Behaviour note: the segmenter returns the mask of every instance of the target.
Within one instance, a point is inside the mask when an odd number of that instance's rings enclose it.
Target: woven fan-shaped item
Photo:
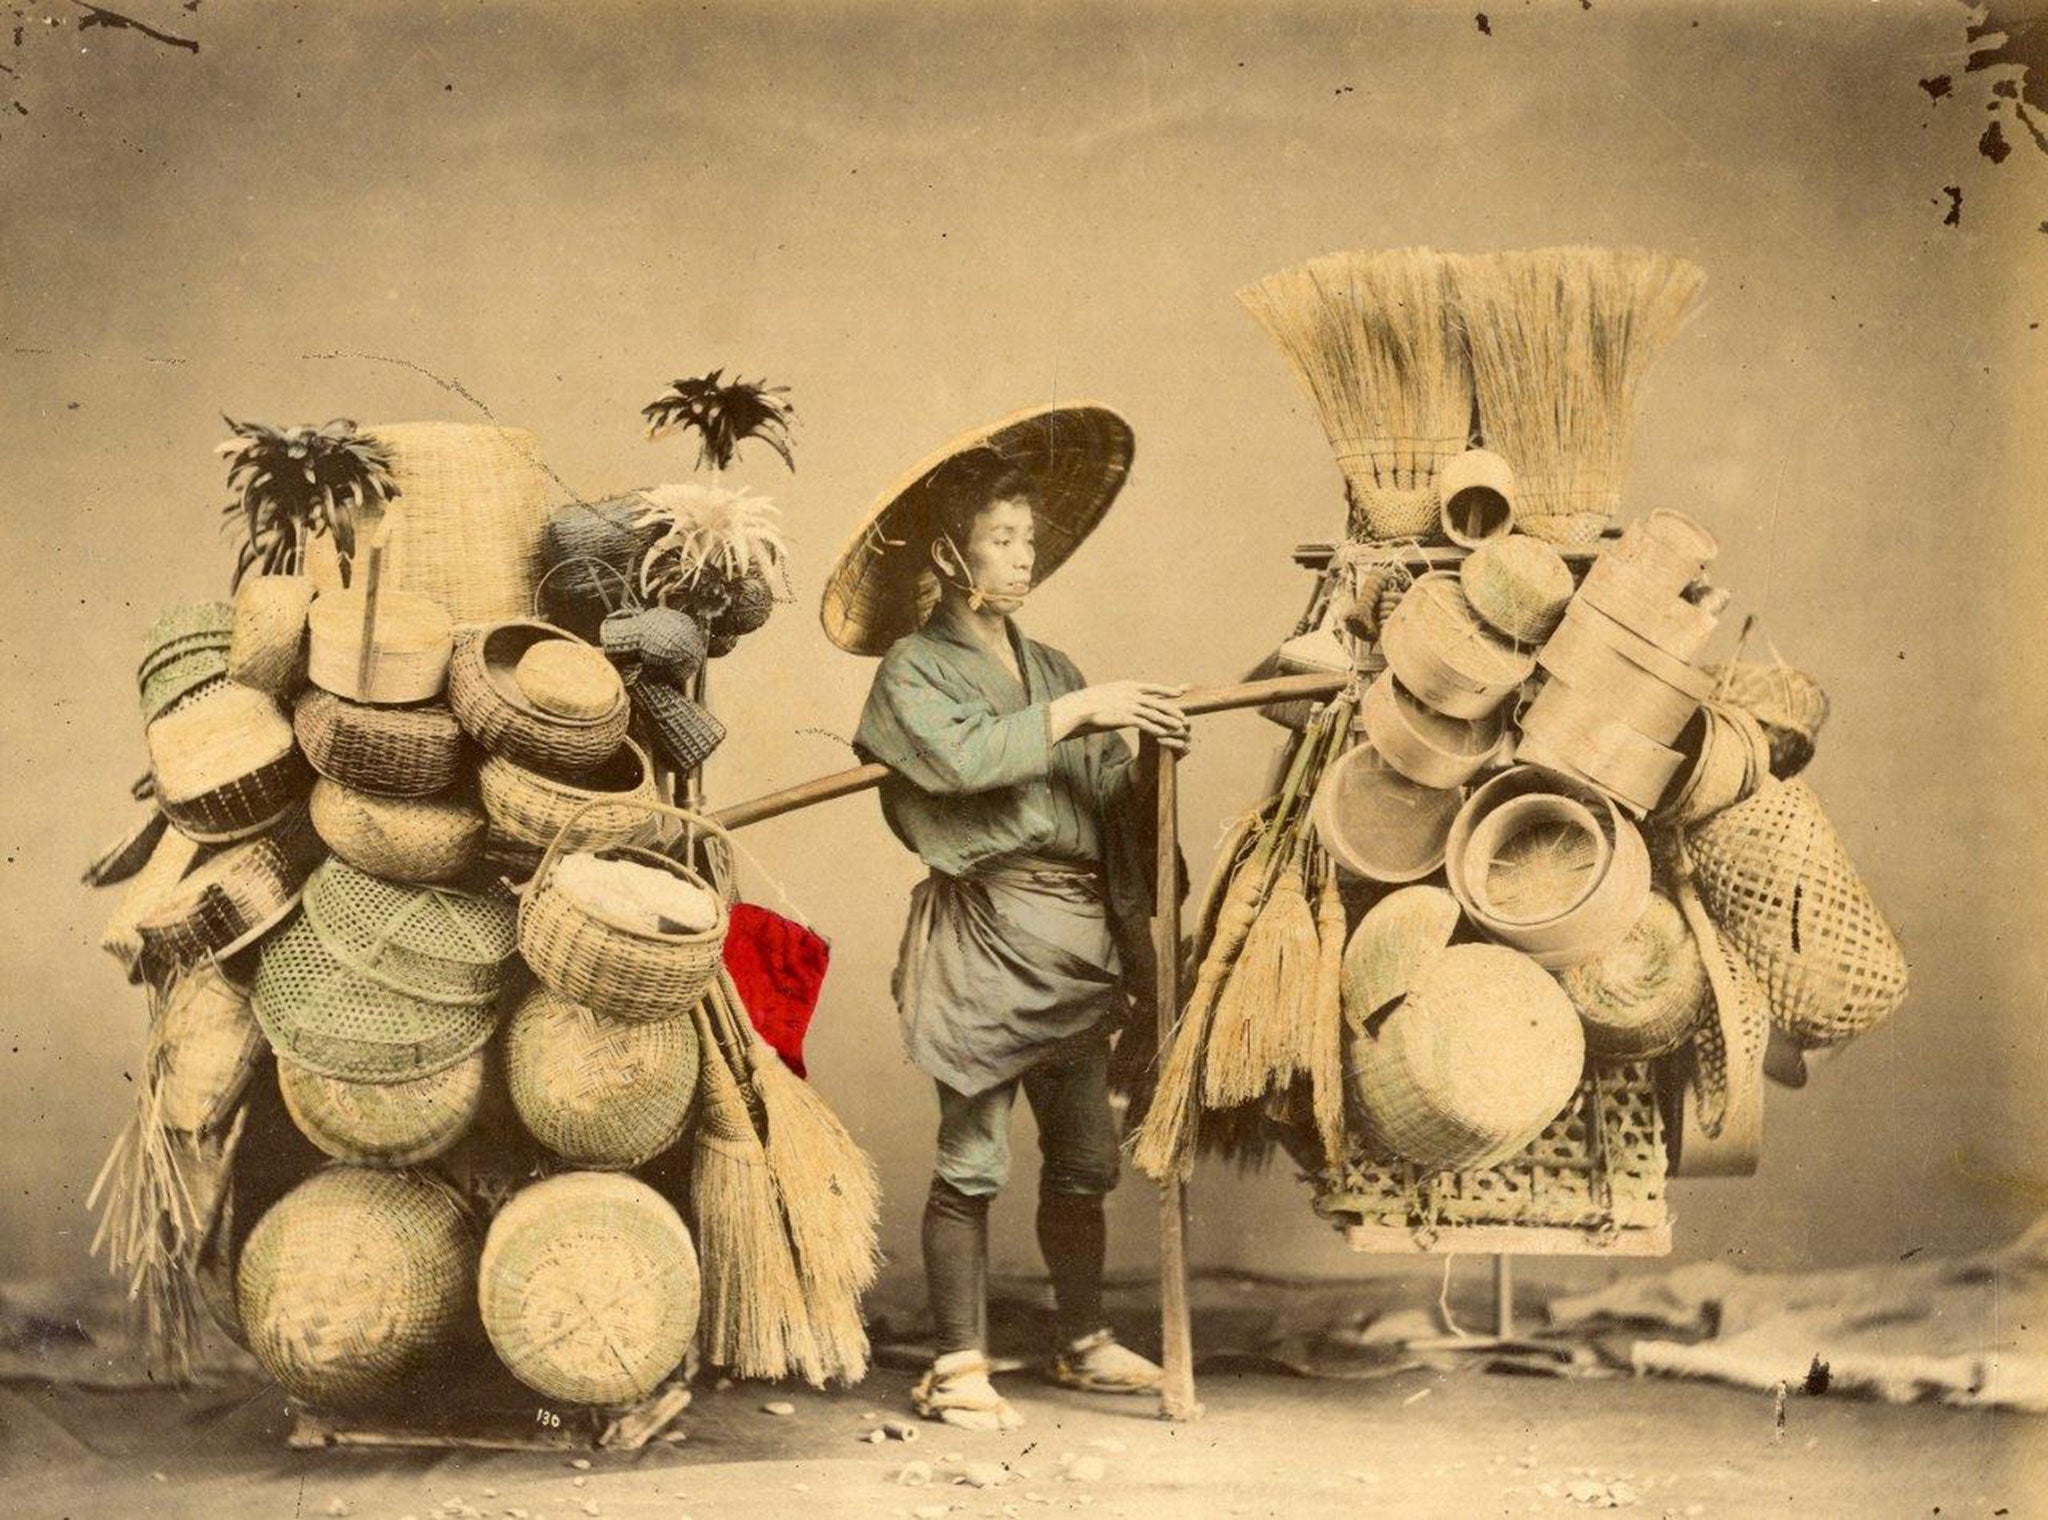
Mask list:
[[[1686,835],[1701,898],[1719,929],[1736,943],[1767,988],[1774,1021],[1795,1039],[1809,1045],[1833,1043],[1869,1030],[1894,1012],[1906,996],[1908,968],[1903,950],[1848,857],[1813,791],[1802,781],[1767,784],[1753,796],[1696,824]]]
[[[301,695],[294,709],[293,728],[299,744],[315,770],[323,776],[360,790],[390,796],[423,796],[443,791],[456,781],[462,769],[463,734],[452,711],[440,701],[405,706],[356,703],[316,687]]]
[[[238,1264],[236,1300],[250,1350],[289,1394],[317,1407],[349,1411],[399,1395],[408,1381],[448,1353],[467,1316],[475,1281],[476,1245],[462,1210],[449,1189],[414,1174],[335,1166],[315,1174],[272,1207],[251,1232]]]
[[[498,1011],[493,998],[453,997],[430,999],[410,994],[351,967],[329,949],[313,925],[302,914],[264,944],[252,995],[252,1010],[275,1050],[282,1056],[323,1075],[364,1082],[397,1082],[428,1076],[458,1062],[486,1043],[497,1027]]]
[[[1560,971],[1557,977],[1579,1014],[1590,1053],[1612,1059],[1647,1059],[1673,1051],[1695,1029],[1708,995],[1707,973],[1699,949],[1677,906],[1668,897],[1653,893],[1641,918],[1621,941],[1598,956]]]
[[[638,1167],[672,1146],[683,1132],[697,1087],[700,1054],[694,1021],[687,1018],[637,1022],[604,1018],[541,987],[534,988],[511,1015],[503,1039],[507,1081],[513,1103],[527,1129],[551,1151],[580,1166],[610,1170]]]
[[[643,1182],[614,1174],[574,1173],[548,1179],[522,1191],[499,1213],[489,1229],[479,1274],[478,1303],[493,1348],[516,1378],[548,1397],[581,1404],[606,1405],[635,1401],[648,1395],[681,1363],[695,1335],[702,1290],[694,1243],[677,1211]]]
[[[508,894],[483,895],[386,881],[331,859],[315,871],[305,887],[304,917],[330,952],[356,972],[404,994],[422,998],[487,1002],[497,996],[516,945],[516,905]]]
[[[361,871],[394,882],[425,884],[448,882],[466,875],[481,857],[488,824],[479,803],[460,792],[420,798],[396,798],[373,795],[324,778],[315,784],[309,807],[313,825],[336,856]]]
[[[392,1168],[406,1167],[442,1154],[456,1143],[475,1120],[482,1102],[486,1066],[485,1051],[481,1049],[444,1070],[415,1080],[393,1083],[364,1083],[322,1076],[281,1058],[277,1065],[279,1089],[287,1109],[303,1134],[331,1158],[356,1164]]]

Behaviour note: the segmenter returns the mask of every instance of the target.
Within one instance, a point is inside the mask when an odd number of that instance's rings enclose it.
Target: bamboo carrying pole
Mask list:
[[[1202,1412],[1194,1387],[1191,1317],[1188,1297],[1187,1216],[1184,1189],[1177,1179],[1161,1185],[1160,1240],[1163,1377],[1160,1399],[1161,1417],[1178,1421],[1196,1419]],[[1157,827],[1155,911],[1152,924],[1157,976],[1159,1050],[1168,1050],[1180,1014],[1177,756],[1148,739],[1143,742],[1155,762]],[[885,765],[871,764],[824,776],[715,811],[709,816],[730,831],[874,788],[889,774]],[[1350,683],[1348,674],[1311,674],[1190,690],[1179,704],[1190,717],[1290,701],[1314,701],[1334,697]]]

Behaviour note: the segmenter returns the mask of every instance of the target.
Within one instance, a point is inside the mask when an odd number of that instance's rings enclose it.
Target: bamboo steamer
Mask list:
[[[1486,922],[1524,927],[1553,921],[1583,904],[1606,874],[1612,849],[1599,821],[1585,803],[1554,793],[1530,793],[1507,800],[1478,817],[1460,854],[1460,878]]]
[[[1375,1016],[1406,995],[1423,968],[1448,946],[1462,916],[1456,900],[1442,888],[1417,884],[1388,894],[1367,911],[1347,941],[1344,953],[1341,992],[1347,1024],[1368,1027]]]
[[[1593,643],[1621,656],[1702,702],[1713,694],[1714,682],[1711,674],[1693,665],[1689,658],[1677,656],[1627,628],[1577,596],[1568,605],[1558,628],[1544,647]]]
[[[1708,642],[1718,626],[1718,618],[1706,609],[1660,589],[1657,580],[1644,574],[1632,561],[1604,555],[1588,570],[1573,601],[1602,614],[1677,659],[1690,662]]]
[[[1710,691],[1712,678],[1686,668],[1684,685],[1673,682],[1669,665],[1660,672],[1649,669],[1614,644],[1604,641],[1587,621],[1566,619],[1545,643],[1537,658],[1542,671],[1582,692],[1597,692],[1605,716],[1624,723],[1660,745],[1673,745]]]
[[[1619,1060],[1645,1060],[1671,1053],[1692,1034],[1709,994],[1707,975],[1698,944],[1673,900],[1653,892],[1643,914],[1621,941],[1597,957],[1558,972],[1558,979],[1579,1014],[1589,1052],[1598,1057]]]
[[[1488,763],[1501,746],[1506,730],[1505,714],[1499,709],[1486,717],[1470,720],[1447,717],[1418,701],[1401,687],[1391,671],[1383,672],[1367,686],[1360,703],[1358,725],[1368,741],[1387,764],[1418,785],[1443,790],[1460,787]]]
[[[352,1410],[392,1400],[449,1353],[471,1309],[477,1248],[462,1210],[447,1188],[415,1174],[334,1166],[313,1175],[270,1208],[249,1236],[236,1269],[236,1302],[250,1350],[290,1396],[322,1409]]]
[[[545,1396],[576,1404],[615,1405],[644,1399],[683,1361],[695,1334],[703,1289],[692,1236],[675,1209],[644,1183],[615,1174],[585,1172],[556,1176],[520,1191],[492,1222],[484,1247],[478,1281],[478,1303],[486,1332],[501,1361],[522,1382]]]
[[[1582,693],[1555,675],[1544,683],[1522,715],[1517,757],[1526,762],[1581,775],[1643,815],[1656,806],[1683,762],[1683,754],[1610,716],[1603,700]]]
[[[1515,648],[1489,629],[1472,609],[1455,574],[1439,571],[1422,576],[1401,598],[1384,624],[1381,646],[1391,669],[1411,695],[1436,711],[1461,719],[1487,716],[1528,677],[1534,665],[1533,654]]]
[[[362,703],[390,705],[429,701],[443,691],[454,644],[454,625],[446,609],[431,598],[386,584],[379,588],[367,662],[363,652],[366,597],[364,590],[324,590],[310,605],[308,673],[311,682],[338,696]]]
[[[552,1152],[579,1166],[616,1171],[641,1166],[672,1146],[684,1132],[697,1086],[700,1054],[695,1023],[690,1018],[631,1022],[604,1018],[537,985],[528,993],[510,1018],[502,1038],[511,1100],[528,1131]]]
[[[409,1081],[368,1083],[323,1076],[280,1056],[278,1063],[279,1089],[287,1109],[303,1134],[328,1156],[352,1164],[389,1168],[408,1167],[445,1153],[467,1132],[480,1110],[485,1080],[486,1052],[482,1049],[437,1073]]]
[[[1427,961],[1407,995],[1372,1034],[1361,1033],[1352,1041],[1352,1086],[1375,1139],[1399,1155],[1429,1169],[1476,1169],[1499,1164],[1529,1144],[1572,1099],[1584,1065],[1585,1047],[1577,1014],[1559,984],[1529,957],[1499,945],[1452,945]]]
[[[1413,881],[1428,875],[1443,863],[1445,843],[1463,797],[1461,790],[1441,790],[1417,785],[1389,766],[1369,742],[1353,746],[1326,768],[1310,806],[1310,820],[1323,847],[1344,871],[1362,879],[1393,883]]]

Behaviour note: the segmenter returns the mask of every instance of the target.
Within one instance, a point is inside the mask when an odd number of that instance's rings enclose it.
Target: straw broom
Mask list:
[[[876,1231],[881,1194],[873,1165],[814,1087],[794,1074],[752,1028],[731,977],[722,971],[713,993],[717,1016],[748,1049],[752,1082],[764,1110],[767,1154],[803,1290],[817,1359],[802,1370],[811,1381],[857,1381],[866,1373],[869,1345],[860,1312],[860,1297],[876,1278],[881,1260]]]
[[[1455,312],[1469,349],[1482,433],[1488,447],[1504,456],[1515,469],[1519,496],[1517,526],[1533,535],[1559,542],[1591,542],[1614,518],[1629,459],[1634,408],[1649,365],[1690,315],[1705,281],[1702,271],[1686,260],[1649,251],[1557,248],[1454,260],[1449,274]]]
[[[1239,292],[1239,299],[1276,342],[1313,402],[1346,481],[1351,537],[1383,540],[1424,537],[1437,528],[1436,473],[1441,460],[1464,449],[1469,436],[1474,386],[1448,300],[1443,257],[1425,248],[1332,254],[1275,274]]]

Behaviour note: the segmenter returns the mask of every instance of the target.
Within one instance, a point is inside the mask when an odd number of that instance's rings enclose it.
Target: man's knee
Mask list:
[[[1043,1161],[1040,1177],[1040,1191],[1068,1196],[1101,1197],[1113,1191],[1119,1180],[1119,1158],[1115,1145],[1099,1146],[1084,1145],[1076,1147],[1059,1147],[1049,1150]]]

